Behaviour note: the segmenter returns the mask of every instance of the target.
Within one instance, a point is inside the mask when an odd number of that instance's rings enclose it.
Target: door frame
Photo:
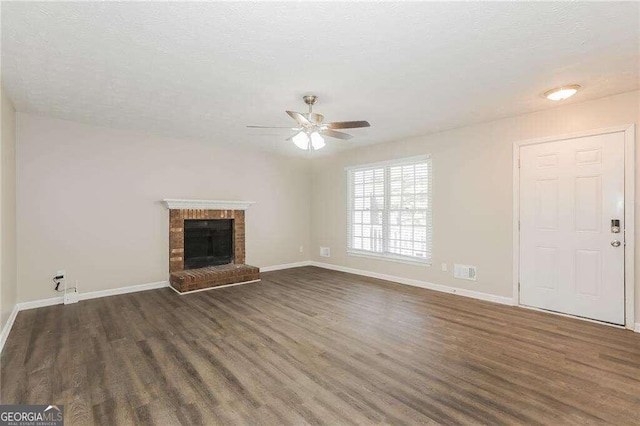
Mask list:
[[[538,144],[622,132],[624,133],[624,169],[625,231],[625,255],[624,262],[625,266],[624,277],[625,310],[624,314],[625,322],[624,328],[633,330],[635,325],[635,258],[635,232],[634,228],[635,200],[635,124],[624,125],[554,136],[517,141],[513,141],[513,293],[513,302],[514,306],[520,306],[520,291],[519,287],[520,265],[520,231],[519,227],[520,187],[520,148],[527,145]],[[558,313],[564,316],[569,316],[580,319],[587,319],[566,314]],[[594,320],[588,320],[604,324],[610,324]]]

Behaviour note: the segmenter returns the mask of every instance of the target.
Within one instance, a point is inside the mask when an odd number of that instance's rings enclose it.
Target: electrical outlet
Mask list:
[[[328,247],[320,247],[320,256],[323,257],[330,257],[330,248]]]
[[[54,290],[57,292],[61,292],[66,286],[66,274],[65,270],[58,270],[53,277],[52,276],[53,280]]]
[[[441,265],[441,270],[445,272],[448,271],[448,267],[446,262],[445,264],[444,261]]]
[[[304,247],[302,244],[299,248],[299,252],[302,253],[304,252]]]

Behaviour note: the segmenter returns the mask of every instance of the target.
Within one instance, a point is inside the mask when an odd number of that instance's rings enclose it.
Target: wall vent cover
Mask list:
[[[476,281],[476,267],[471,265],[454,264],[454,277],[456,278],[469,280]]]
[[[330,248],[328,247],[320,247],[320,256],[323,257],[330,257]]]

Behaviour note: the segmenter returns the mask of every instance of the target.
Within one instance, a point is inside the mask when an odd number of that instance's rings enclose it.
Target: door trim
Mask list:
[[[624,277],[625,297],[625,328],[634,330],[635,322],[635,232],[634,228],[635,208],[635,124],[618,126],[592,130],[556,136],[538,138],[513,142],[513,302],[515,306],[520,306],[519,298],[520,246],[519,212],[520,196],[520,146],[531,145],[620,132],[624,132],[624,157],[625,169],[624,174],[625,198],[625,266]],[[572,315],[560,314],[567,317]],[[572,316],[579,319],[583,318]]]

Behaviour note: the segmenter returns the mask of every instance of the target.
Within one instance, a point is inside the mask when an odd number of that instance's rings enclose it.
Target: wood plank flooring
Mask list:
[[[106,424],[261,424],[270,425],[293,424],[528,424],[640,424],[640,335],[629,331],[522,309],[311,267],[262,274],[263,282],[180,296],[168,288],[80,302],[76,305],[47,307],[20,312],[2,354],[0,399],[4,403],[64,403],[67,425]]]

